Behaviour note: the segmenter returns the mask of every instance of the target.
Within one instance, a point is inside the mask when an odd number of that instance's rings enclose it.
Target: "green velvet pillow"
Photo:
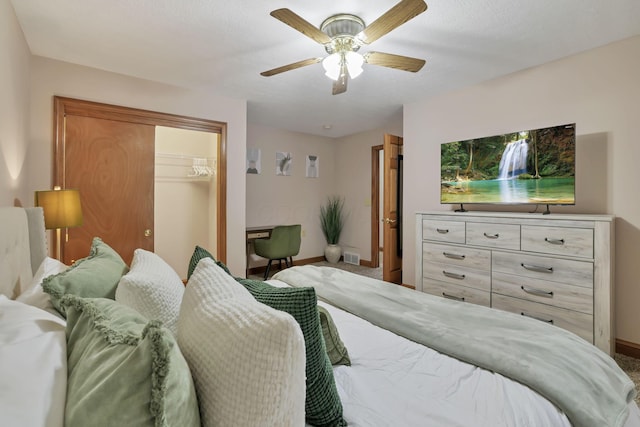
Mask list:
[[[231,274],[228,268],[224,263],[220,261],[215,259],[211,253],[205,249],[199,246],[196,246],[189,263],[188,270],[187,280],[190,278],[198,263],[202,258],[208,257],[214,260],[216,264],[224,270],[227,274],[231,275]]]
[[[340,337],[336,326],[329,312],[319,304],[317,308],[319,313],[322,332],[325,343],[327,355],[328,355],[332,365],[346,365],[350,367],[351,363],[348,351]]]
[[[300,326],[305,340],[306,362],[306,385],[305,416],[308,423],[315,426],[347,426],[342,416],[343,408],[335,384],[331,363],[327,354],[320,323],[320,318],[317,308],[317,300],[315,291],[312,287],[296,288],[276,288],[263,282],[247,279],[237,279],[253,296],[258,301],[278,310],[286,312],[293,316]]]
[[[134,310],[115,301],[102,298],[82,298],[72,295],[65,295],[60,302],[67,314],[67,342],[68,376],[65,415],[65,426],[180,426],[200,426],[199,409],[190,370],[171,333],[157,321],[148,321]]]
[[[118,253],[106,244],[100,238],[95,237],[92,242],[90,252],[88,257],[78,260],[69,268],[62,273],[44,278],[42,286],[44,291],[51,295],[52,304],[63,315],[66,315],[60,305],[60,301],[65,294],[72,294],[82,297],[115,299],[115,291],[122,276],[127,273],[129,269]]]

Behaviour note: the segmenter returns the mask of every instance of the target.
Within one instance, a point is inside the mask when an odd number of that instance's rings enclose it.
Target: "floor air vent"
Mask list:
[[[351,252],[347,252],[345,251],[343,255],[344,262],[347,263],[356,265],[360,265],[360,255],[357,253]]]

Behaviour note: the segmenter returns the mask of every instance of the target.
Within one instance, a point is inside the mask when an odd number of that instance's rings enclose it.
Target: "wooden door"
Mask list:
[[[81,227],[68,229],[68,239],[63,238],[63,261],[68,264],[87,255],[93,237],[97,236],[119,253],[126,263],[130,264],[135,249],[139,247],[153,252],[154,246],[153,234],[154,226],[154,151],[155,127],[151,125],[125,122],[83,116],[67,115],[65,119],[65,134],[63,152],[64,188],[79,188],[84,221]]]
[[[402,154],[403,138],[385,133],[383,146],[384,158],[383,208],[383,217],[381,221],[384,223],[383,242],[383,280],[394,283],[402,284],[402,258],[401,251],[402,249],[400,241],[401,235],[401,214],[397,211],[400,205],[398,202],[398,190],[401,183],[401,176],[399,172],[400,159]]]
[[[153,250],[154,206],[154,178],[155,126],[171,127],[219,134],[216,175],[217,258],[226,263],[226,192],[226,124],[221,122],[62,97],[54,96],[55,135],[54,144],[54,163],[52,185],[64,188],[79,188],[85,217],[83,226],[75,229],[64,230],[61,258],[67,263],[87,255],[93,237],[98,236],[119,252],[128,264],[131,260],[133,250],[138,247]],[[54,234],[52,242],[55,248],[59,240]],[[67,141],[76,140],[70,144],[67,148]]]

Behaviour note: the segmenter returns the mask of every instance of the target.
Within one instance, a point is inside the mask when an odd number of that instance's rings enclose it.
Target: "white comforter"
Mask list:
[[[40,309],[12,300],[0,294],[0,426],[41,426],[54,427],[63,425],[67,378],[67,370],[65,324],[63,320]]]
[[[350,354],[352,366],[338,366],[334,368],[334,375],[344,409],[344,416],[350,426],[371,427],[396,426],[409,427],[418,426],[441,427],[488,427],[515,426],[524,427],[571,426],[567,417],[545,398],[529,388],[505,377],[457,360],[380,328],[358,317],[323,302],[318,302],[329,311]],[[624,427],[640,427],[640,411],[635,403],[630,403],[630,415]],[[288,287],[286,283],[276,280],[269,280],[270,285]]]
[[[345,417],[351,426],[423,426],[427,420],[429,426],[474,426],[478,427],[523,426],[570,426],[569,420],[548,401],[528,388],[504,377],[442,355],[428,348],[400,337],[347,313],[319,302],[327,307],[339,328],[339,332],[349,351],[353,363],[352,367],[338,367],[334,370],[337,383],[345,410]]]

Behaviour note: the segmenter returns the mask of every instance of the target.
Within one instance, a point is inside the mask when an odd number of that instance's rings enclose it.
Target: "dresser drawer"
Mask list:
[[[593,229],[537,226],[528,226],[523,225],[521,230],[522,250],[525,251],[589,258],[593,258]]]
[[[416,287],[423,286],[422,290],[440,296],[444,293],[453,297],[464,297],[467,302],[475,295],[480,298],[472,301],[484,305],[489,301],[492,307],[552,321],[556,325],[576,333],[608,354],[613,354],[615,345],[614,322],[611,309],[615,306],[614,272],[615,262],[614,256],[615,218],[609,215],[561,214],[541,215],[525,213],[491,212],[436,212],[416,213],[415,231],[419,235],[415,243]]]
[[[581,312],[587,314],[593,314],[593,290],[590,288],[570,285],[531,278],[495,272],[492,276],[492,292],[513,297]]]
[[[450,299],[490,307],[491,294],[489,292],[454,284],[434,281],[433,280],[423,279],[423,292]]]
[[[520,225],[492,223],[482,223],[466,222],[466,244],[482,246],[493,248],[498,248],[516,250],[520,250]]]
[[[586,314],[534,302],[497,294],[492,294],[492,308],[500,309],[540,320],[570,331],[581,337],[591,343],[593,343],[593,316]]]
[[[491,269],[491,253],[489,250],[479,249],[462,246],[458,246],[424,242],[423,245],[423,262],[435,262],[466,267],[470,267],[485,270]]]
[[[431,262],[423,262],[423,277],[438,281],[441,281],[474,288],[490,292],[491,288],[491,275],[490,271],[477,269],[455,265]]]
[[[432,240],[453,243],[458,243],[465,244],[465,221],[444,221],[429,219],[425,219],[423,222],[423,240]]]
[[[559,283],[564,283],[593,289],[593,263],[586,261],[580,261],[516,253],[505,253],[494,251],[492,255],[492,271],[499,272]]]

